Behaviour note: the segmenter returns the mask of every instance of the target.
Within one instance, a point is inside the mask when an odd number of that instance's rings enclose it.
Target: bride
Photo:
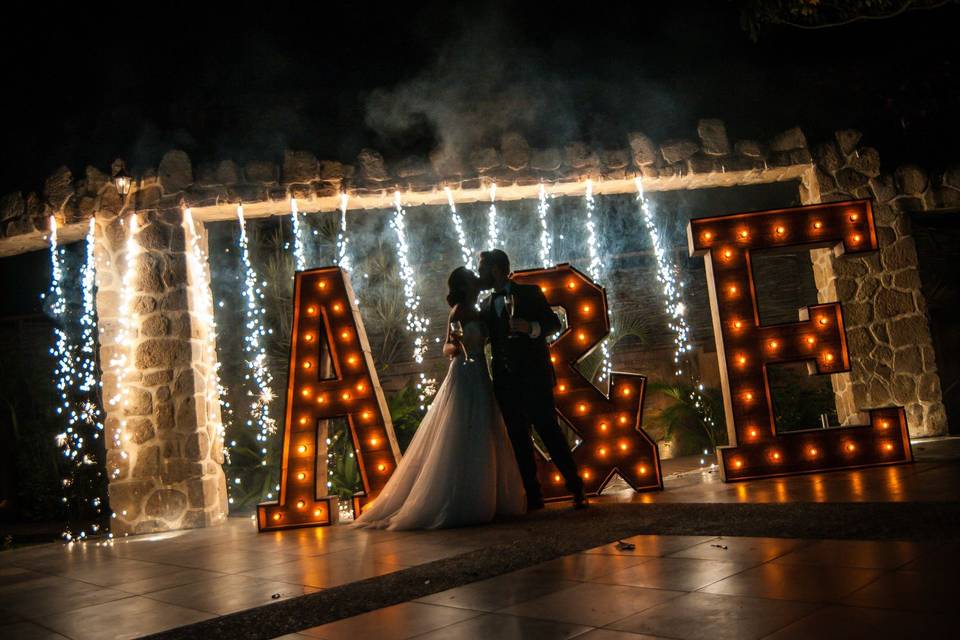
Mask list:
[[[498,515],[516,515],[524,512],[526,499],[515,457],[493,392],[484,354],[485,328],[475,308],[480,289],[479,277],[464,267],[458,267],[449,275],[447,300],[451,307],[444,353],[452,360],[446,377],[394,473],[380,494],[364,510],[354,525],[361,527],[400,529],[430,529],[452,527],[488,522]],[[450,327],[460,327],[459,336]]]

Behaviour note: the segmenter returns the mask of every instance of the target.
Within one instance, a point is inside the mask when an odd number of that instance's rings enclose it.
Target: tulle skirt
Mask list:
[[[526,497],[514,454],[492,388],[483,356],[468,361],[461,355],[452,361],[447,375],[402,459],[379,496],[366,507],[354,526],[396,530],[449,528],[487,522],[499,515],[516,515],[525,512]]]

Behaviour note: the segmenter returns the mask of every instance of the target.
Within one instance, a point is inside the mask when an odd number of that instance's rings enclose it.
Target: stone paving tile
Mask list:
[[[272,603],[278,600],[302,595],[316,591],[315,588],[274,581],[262,580],[246,576],[234,575],[225,575],[220,577],[153,592],[147,595],[150,599],[221,615]]]
[[[684,591],[694,591],[741,572],[755,565],[751,563],[728,562],[690,558],[654,558],[635,566],[596,578],[591,581],[640,587]]]
[[[670,557],[700,558],[700,559],[759,563],[768,561],[797,549],[807,544],[805,540],[778,538],[748,537],[721,537],[671,553]]]
[[[957,609],[957,565],[953,565],[950,571],[927,572],[905,571],[897,571],[886,573],[874,581],[844,598],[841,603],[848,605],[920,612],[931,612],[954,613]],[[960,635],[960,628],[956,634]]]
[[[470,609],[480,611],[492,612],[568,588],[578,586],[579,582],[550,577],[539,574],[514,572],[436,593],[417,600],[419,602]]]
[[[106,560],[97,560],[77,566],[73,566],[58,572],[63,577],[105,587],[112,587],[118,584],[153,578],[176,572],[181,568],[174,565],[120,558],[114,558]]]
[[[133,596],[118,601],[86,607],[81,609],[47,617],[43,621],[44,625],[74,640],[99,640],[133,638],[192,623],[211,618],[213,614],[192,609],[159,602],[140,596]]]
[[[688,640],[753,640],[758,639],[799,619],[815,610],[819,605],[786,601],[718,595],[703,593],[689,593],[612,624],[611,628],[638,633]]]
[[[289,562],[282,563],[241,574],[245,576],[304,585],[316,588],[329,588],[390,573],[404,569],[406,565],[400,565],[375,560],[371,558],[359,558],[348,552],[327,556],[305,557]]]
[[[175,567],[175,571],[154,577],[117,584],[112,588],[134,594],[143,595],[152,592],[224,576],[230,574],[225,574],[198,569],[184,569]]]
[[[891,569],[902,566],[919,556],[925,549],[925,545],[907,542],[887,541],[822,540],[813,542],[774,559],[773,563],[818,565],[860,568]]]
[[[473,618],[421,635],[416,636],[416,640],[488,640],[492,638],[499,640],[565,640],[571,638],[583,638],[582,634],[590,630],[589,627],[537,619],[498,614],[488,614]]]
[[[86,583],[55,576],[48,576],[42,579],[31,581],[28,587],[8,591],[0,597],[0,608],[17,614],[28,619],[38,619],[50,615],[128,598],[130,594],[119,590],[103,588]]]
[[[882,574],[880,570],[768,563],[749,569],[704,588],[705,592],[717,594],[770,598],[808,602],[831,602],[836,601],[867,585]]]
[[[378,640],[401,640],[430,632],[482,614],[478,612],[456,608],[446,607],[414,602],[407,602],[297,632],[313,638],[321,638],[325,640],[360,640],[370,638]]]
[[[714,540],[715,536],[638,535],[622,540],[635,545],[635,550],[619,550],[615,542],[588,550],[583,553],[591,554],[620,555],[653,556],[663,556],[683,550],[708,541]]]
[[[0,626],[0,637],[16,640],[68,640],[65,636],[32,622],[22,622],[14,624]]]
[[[628,632],[610,629],[597,629],[576,637],[579,640],[670,640],[644,634],[636,634]]]
[[[796,622],[766,637],[765,640],[832,640],[900,640],[923,637],[938,638],[956,637],[956,618],[937,614],[927,614],[920,620],[915,613],[843,606],[829,606],[818,610]]]
[[[648,557],[634,556],[615,556],[600,554],[571,554],[520,570],[517,574],[533,573],[554,578],[583,581],[597,578],[652,560]]]
[[[591,583],[586,583],[504,609],[500,613],[515,615],[596,627],[604,626],[642,611],[676,597],[683,595],[681,592]]]

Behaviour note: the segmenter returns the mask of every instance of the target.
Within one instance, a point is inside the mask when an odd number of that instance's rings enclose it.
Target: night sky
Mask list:
[[[75,3],[54,8],[37,3],[5,5],[8,21],[1,42],[5,116],[0,124],[5,165],[0,192],[39,190],[46,176],[61,163],[80,173],[87,163],[106,169],[114,157],[124,157],[133,169],[156,165],[166,149],[184,148],[196,162],[215,159],[279,158],[284,148],[307,149],[322,157],[351,161],[364,145],[379,148],[391,159],[445,145],[462,150],[498,140],[503,129],[520,129],[536,147],[580,139],[599,146],[625,146],[625,132],[639,128],[657,139],[694,135],[698,117],[724,118],[731,138],[768,137],[798,123],[812,142],[824,140],[837,128],[855,127],[865,132],[864,143],[878,147],[886,170],[908,160],[933,168],[958,160],[960,85],[956,64],[955,41],[960,5],[906,14],[897,18],[813,31],[779,27],[766,29],[755,44],[741,28],[737,3],[719,3],[659,2],[549,3],[454,4],[449,2],[398,3],[260,3],[209,8],[204,2],[152,4],[148,14],[139,4]]]

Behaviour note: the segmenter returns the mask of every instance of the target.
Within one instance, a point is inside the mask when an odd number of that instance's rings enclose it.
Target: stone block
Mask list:
[[[132,476],[135,478],[156,478],[160,472],[160,445],[148,445],[142,447],[137,451]]]
[[[189,506],[195,508],[205,509],[217,504],[219,500],[219,486],[220,482],[218,476],[208,476],[201,478],[192,478],[187,483],[187,493]]]
[[[770,150],[777,152],[781,152],[790,151],[796,149],[803,149],[807,148],[807,142],[805,136],[799,127],[794,127],[779,134],[772,139],[770,143]]]
[[[555,171],[559,169],[562,163],[562,157],[558,148],[547,148],[545,149],[534,149],[531,153],[531,160],[530,165],[532,169],[540,171]]]
[[[396,164],[394,174],[401,178],[410,178],[424,176],[428,176],[432,174],[432,167],[426,159],[415,156],[409,156]],[[429,181],[433,186],[433,180]]]
[[[247,182],[257,184],[273,184],[277,182],[277,168],[272,162],[261,160],[250,160],[244,166],[244,173]],[[260,198],[249,197],[244,200],[251,201],[260,200]]]
[[[698,122],[697,130],[703,152],[708,155],[719,156],[730,155],[730,145],[724,121],[717,119],[700,119]]]
[[[119,481],[127,479],[129,475],[129,469],[130,463],[129,456],[123,456],[124,452],[120,449],[108,449],[106,452],[106,469],[110,479],[111,485]]]
[[[175,406],[175,420],[176,428],[180,431],[187,432],[191,432],[195,430],[197,426],[197,421],[196,402],[192,395],[187,397],[178,399]]]
[[[583,142],[571,142],[564,146],[564,163],[568,166],[577,169],[588,169],[598,167],[600,164],[598,155]]]
[[[747,158],[762,159],[766,158],[766,150],[762,144],[754,140],[739,140],[734,145],[734,149],[736,153]]]
[[[915,312],[916,310],[911,294],[884,288],[877,293],[874,303],[875,311],[876,316],[880,318],[892,318],[898,316]]]
[[[161,299],[160,306],[161,310],[168,311],[187,311],[189,307],[188,300],[188,293],[185,287],[179,287],[170,291]]]
[[[60,211],[70,197],[74,195],[72,172],[65,166],[60,166],[47,178],[44,184],[43,193],[44,201],[49,204],[54,211]]]
[[[140,445],[154,438],[155,432],[152,422],[149,418],[132,418],[127,420],[127,424],[126,429],[134,443]]]
[[[917,165],[907,164],[897,168],[894,175],[899,191],[904,194],[914,196],[920,195],[926,190],[928,182],[927,175],[925,171]]]
[[[187,497],[183,492],[172,489],[159,489],[150,494],[146,502],[144,510],[146,515],[151,517],[160,519],[168,522],[180,519],[186,510],[187,506]]]
[[[180,150],[170,150],[162,157],[158,169],[158,179],[161,187],[165,193],[173,193],[182,191],[193,183],[193,176],[191,160],[187,154]]]
[[[142,253],[137,258],[136,271],[134,277],[134,284],[135,290],[145,293],[160,293],[164,288],[161,276],[161,271],[163,267],[163,262],[161,257],[153,253]]]
[[[948,433],[948,423],[945,408],[942,402],[934,402],[924,407],[923,425],[925,426],[928,435],[944,435]]]
[[[844,130],[836,131],[834,135],[841,152],[846,155],[852,154],[856,148],[857,145],[862,137],[862,133],[853,129],[846,129]]]
[[[162,282],[166,288],[171,289],[181,286],[188,286],[188,274],[185,254],[173,254],[167,256],[161,275]]]
[[[910,290],[921,289],[921,281],[918,270],[914,268],[907,268],[898,272],[893,275],[893,285],[899,289]]]
[[[893,363],[893,368],[895,372],[919,375],[923,370],[922,357],[919,346],[911,345],[896,350],[894,354]]]
[[[920,376],[918,384],[918,396],[921,401],[938,402],[942,400],[940,381],[939,375],[933,372],[926,372]]]
[[[161,480],[166,485],[171,485],[186,481],[193,478],[198,478],[203,476],[203,466],[201,463],[180,459],[167,459],[163,461],[161,473]]]
[[[604,167],[613,170],[621,170],[626,168],[630,163],[630,155],[627,149],[606,149],[601,152],[601,161]]]
[[[320,181],[338,181],[343,180],[347,173],[345,165],[339,161],[325,160],[320,160],[318,172]]]
[[[110,508],[116,513],[117,517],[129,522],[136,520],[139,516],[145,499],[153,489],[154,485],[152,480],[141,479],[133,480],[114,481],[109,484],[108,491]]]
[[[836,180],[840,191],[852,194],[856,190],[861,188],[867,186],[869,182],[869,177],[850,167],[847,167],[840,170],[836,173]]]
[[[503,162],[507,167],[513,170],[518,171],[525,169],[529,166],[531,155],[530,147],[526,139],[519,132],[508,132],[501,135],[500,150]]]
[[[888,270],[892,271],[909,268],[916,268],[918,265],[915,243],[911,237],[904,237],[890,245],[881,249],[881,257],[884,267]]]
[[[209,453],[209,441],[206,434],[198,431],[188,435],[184,445],[184,456],[191,460],[202,460],[206,459]]]
[[[171,399],[171,392],[169,386],[160,386],[155,392],[155,398],[157,402],[163,402],[167,401]]]
[[[488,172],[501,166],[501,159],[497,150],[491,146],[484,148],[479,148],[473,151],[470,156],[470,163],[474,170],[480,173]]]
[[[170,328],[170,324],[169,319],[162,314],[154,314],[141,321],[140,330],[143,335],[149,337],[156,337],[168,335]]]
[[[630,132],[627,136],[627,140],[631,153],[634,166],[641,167],[656,163],[657,158],[657,146],[647,135],[641,132]]]
[[[383,157],[378,151],[367,148],[363,148],[358,155],[357,162],[360,170],[360,174],[362,178],[369,181],[380,182],[389,180],[390,176],[386,169]]]
[[[888,330],[890,337],[891,346],[898,347],[912,345],[928,345],[931,339],[927,322],[925,317],[919,314],[915,314],[893,320],[888,325]]]
[[[318,175],[319,165],[318,161],[315,155],[308,151],[303,151],[285,150],[283,155],[282,172],[282,181],[287,184],[294,183],[305,183],[317,179]]]
[[[190,344],[181,340],[165,338],[150,338],[137,345],[135,352],[135,362],[138,369],[167,368],[189,365],[191,354]]]
[[[876,177],[880,175],[880,157],[879,153],[875,148],[869,147],[864,147],[854,152],[850,160],[850,166],[859,172],[870,177]]]
[[[157,306],[155,298],[148,296],[139,296],[134,299],[132,306],[134,313],[142,316],[152,313],[156,310]]]
[[[697,143],[684,139],[674,139],[663,142],[660,149],[661,154],[666,162],[670,164],[686,161],[701,149]]]
[[[816,146],[814,150],[814,157],[816,158],[818,166],[824,171],[831,174],[835,173],[847,163],[835,145],[831,142],[826,142]]]
[[[894,376],[891,387],[893,397],[894,401],[902,405],[912,403],[917,401],[917,376],[913,374],[903,374],[898,372]]]
[[[127,393],[124,410],[127,416],[148,416],[153,412],[152,397],[150,392],[136,387],[129,387]]]

